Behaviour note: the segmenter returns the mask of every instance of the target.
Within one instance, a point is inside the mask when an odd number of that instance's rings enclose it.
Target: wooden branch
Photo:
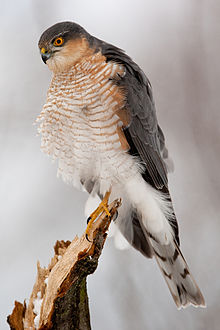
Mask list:
[[[68,329],[87,330],[91,329],[90,320],[86,281],[87,276],[95,271],[107,236],[107,231],[111,221],[116,214],[120,203],[118,199],[109,205],[110,217],[103,213],[92,226],[89,239],[92,241],[90,243],[86,238],[84,233],[81,238],[76,237],[72,242],[57,241],[54,248],[55,254],[47,268],[41,268],[39,262],[37,264],[37,277],[28,305],[15,302],[15,307],[12,313],[7,320],[11,328],[16,330],[31,329]]]

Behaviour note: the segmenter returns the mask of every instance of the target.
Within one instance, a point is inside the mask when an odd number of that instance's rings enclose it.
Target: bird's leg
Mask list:
[[[89,242],[89,233],[92,226],[92,225],[99,215],[101,215],[104,211],[108,217],[109,215],[110,217],[110,213],[108,209],[108,202],[111,191],[111,190],[107,192],[106,193],[103,199],[95,211],[91,214],[87,220],[86,237],[86,238]]]

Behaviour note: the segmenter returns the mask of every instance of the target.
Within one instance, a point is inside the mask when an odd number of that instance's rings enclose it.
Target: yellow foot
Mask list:
[[[108,209],[108,201],[111,191],[108,192],[107,191],[102,201],[99,205],[97,209],[91,214],[87,220],[86,237],[86,239],[90,242],[89,238],[89,233],[92,226],[92,225],[99,215],[101,215],[104,211],[108,217],[109,215],[110,217],[110,213]]]

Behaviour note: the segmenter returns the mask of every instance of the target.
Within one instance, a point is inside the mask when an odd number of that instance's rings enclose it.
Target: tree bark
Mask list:
[[[15,302],[15,307],[12,313],[7,320],[11,329],[21,330],[26,329],[58,329],[91,330],[86,279],[88,275],[93,273],[96,269],[98,265],[98,260],[101,254],[107,235],[107,231],[111,221],[117,213],[117,209],[120,205],[120,201],[117,200],[109,205],[110,217],[103,213],[93,224],[89,236],[90,242],[86,238],[84,233],[81,238],[76,237],[72,242],[57,241],[54,248],[55,254],[47,268],[42,268],[37,263],[37,278],[32,291],[28,305]]]

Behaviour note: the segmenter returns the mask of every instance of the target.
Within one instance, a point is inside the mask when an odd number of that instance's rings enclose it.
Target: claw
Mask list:
[[[85,237],[86,235],[86,240],[91,243],[92,241],[89,240],[87,232],[86,234]]]
[[[88,217],[87,222],[86,234],[86,238],[90,243],[91,241],[89,239],[89,232],[92,225],[99,215],[101,215],[104,211],[109,218],[111,214],[108,209],[108,200],[110,195],[110,191],[106,193],[102,201],[96,210]]]

